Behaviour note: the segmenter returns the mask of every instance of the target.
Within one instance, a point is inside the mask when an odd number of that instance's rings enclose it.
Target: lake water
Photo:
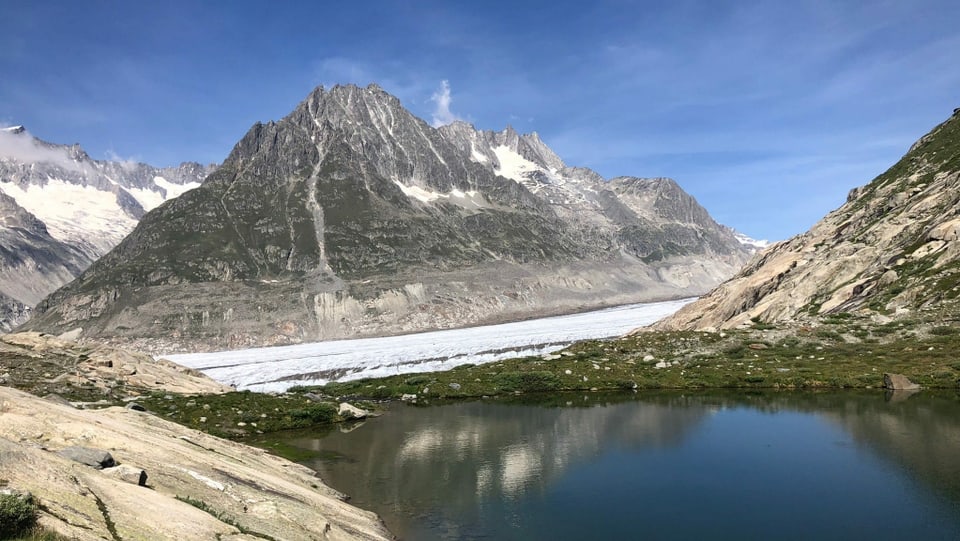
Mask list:
[[[303,463],[317,470],[328,484],[352,496],[355,505],[378,512],[392,531],[403,540],[765,539],[960,539],[960,397],[955,393],[936,394],[925,391],[908,398],[875,392],[814,393],[645,393],[625,395],[563,395],[538,403],[482,401],[430,407],[395,404],[387,413],[344,432],[287,434],[284,442],[314,455]]]

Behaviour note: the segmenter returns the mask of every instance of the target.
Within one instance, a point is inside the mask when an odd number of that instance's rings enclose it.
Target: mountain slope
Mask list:
[[[29,318],[30,308],[52,291],[73,279],[92,262],[83,252],[50,236],[43,222],[19,206],[14,199],[0,192],[0,308],[0,331],[8,331]]]
[[[144,348],[219,348],[424,330],[701,293],[733,272],[748,255],[731,230],[715,223],[696,201],[668,179],[616,179],[608,183],[589,170],[569,168],[534,134],[480,132],[462,122],[436,130],[408,112],[396,98],[375,86],[317,88],[284,119],[251,127],[221,166],[199,187],[147,214],[127,238],[80,277],[45,300],[29,328],[59,330],[82,327],[84,335],[144,340]]]
[[[730,328],[756,321],[771,323],[800,320],[821,314],[861,311],[881,318],[931,310],[954,311],[960,291],[960,108],[952,116],[918,141],[897,164],[865,186],[852,190],[845,204],[829,214],[806,233],[770,247],[750,262],[741,272],[703,298],[656,325],[663,329]]]
[[[0,130],[0,276],[0,310],[9,315],[0,315],[0,330],[7,330],[29,317],[29,308],[58,288],[76,277],[96,259],[107,252],[129,233],[144,214],[166,200],[198,185],[213,168],[188,162],[174,168],[161,169],[138,163],[93,160],[77,145],[56,145],[34,138],[21,126]]]

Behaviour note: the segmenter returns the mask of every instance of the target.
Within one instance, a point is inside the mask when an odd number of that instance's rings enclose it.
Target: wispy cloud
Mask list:
[[[67,150],[61,147],[53,147],[40,143],[26,131],[15,133],[0,129],[0,159],[5,159],[23,162],[31,162],[50,163],[72,171],[83,171],[83,165],[71,158]]]
[[[136,170],[141,164],[142,160],[137,157],[133,157],[125,158],[119,155],[112,149],[108,149],[105,153],[106,159],[110,161],[115,162],[128,171]]]
[[[462,118],[452,112],[450,108],[452,101],[451,90],[448,80],[442,80],[440,89],[432,95],[431,100],[436,105],[432,114],[432,126],[437,127],[449,124]]]

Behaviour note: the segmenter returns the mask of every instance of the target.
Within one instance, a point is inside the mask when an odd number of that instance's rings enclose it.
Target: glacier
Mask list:
[[[242,390],[265,392],[282,392],[295,385],[322,385],[332,381],[344,381],[409,373],[447,370],[466,364],[482,364],[515,357],[546,354],[560,350],[576,341],[617,337],[672,314],[695,298],[626,305],[601,310],[501,324],[384,337],[330,341],[296,345],[215,352],[165,355],[160,357],[199,370],[214,379]]]

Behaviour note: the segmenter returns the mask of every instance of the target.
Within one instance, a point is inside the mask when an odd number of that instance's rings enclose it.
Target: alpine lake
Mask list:
[[[316,470],[326,483],[350,496],[352,504],[378,513],[400,540],[779,539],[960,539],[960,395],[957,391],[885,392],[881,390],[811,391],[739,390],[672,391],[642,390],[623,393],[568,393],[515,396],[429,405],[394,402],[382,416],[332,429],[274,433],[258,444],[280,450]]]

